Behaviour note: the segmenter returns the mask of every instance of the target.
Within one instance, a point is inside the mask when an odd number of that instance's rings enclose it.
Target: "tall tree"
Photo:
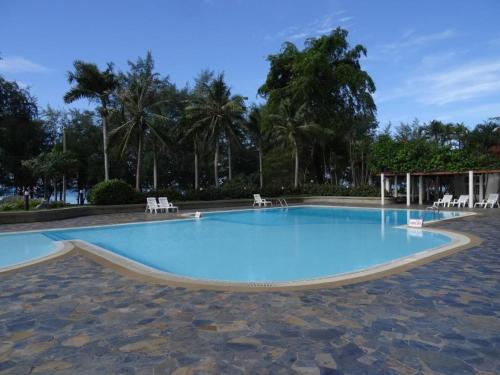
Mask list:
[[[149,51],[145,58],[139,58],[136,63],[129,62],[130,71],[122,76],[122,86],[119,93],[119,97],[123,106],[124,114],[124,122],[112,132],[112,133],[124,132],[122,143],[122,154],[124,153],[135,133],[137,143],[136,176],[136,189],[141,190],[141,183],[142,161],[145,137],[150,135],[163,143],[165,138],[158,129],[158,121],[162,121],[167,118],[161,113],[161,105],[167,101],[163,93],[163,88],[169,84],[167,79],[161,79],[158,73],[154,73],[154,62],[151,54]]]
[[[477,151],[481,153],[488,153],[490,149],[494,146],[500,147],[500,118],[494,118],[488,120],[481,124],[478,124],[475,128],[470,134],[469,141],[471,147]]]
[[[75,156],[78,161],[76,173],[78,180],[78,187],[82,188],[94,185],[102,179],[102,170],[103,156],[101,151],[101,147],[97,148],[96,145],[100,145],[102,140],[102,132],[98,124],[98,115],[92,111],[84,111],[73,109],[67,113],[65,126],[66,130],[67,146],[68,150]]]
[[[204,134],[206,124],[193,116],[200,115],[192,108],[188,107],[187,114],[187,124],[182,140],[190,139],[193,143],[194,167],[194,189],[199,190],[199,166],[200,142],[203,137],[203,132]],[[210,82],[214,79],[214,73],[209,70],[202,70],[195,80],[195,86],[193,91],[191,94],[192,98],[191,102],[196,101],[196,98],[204,97],[208,95],[208,90]]]
[[[191,139],[193,143],[194,167],[194,189],[197,190],[199,189],[199,148],[200,140],[203,136],[204,128],[205,124],[201,122],[193,121],[195,122],[190,122],[183,136],[182,140]]]
[[[199,126],[205,129],[204,134],[206,139],[214,145],[214,174],[215,186],[219,188],[219,178],[218,171],[220,142],[225,138],[228,142],[229,175],[230,179],[232,174],[231,167],[231,152],[230,145],[231,139],[237,139],[234,127],[243,122],[243,115],[246,109],[244,102],[245,98],[239,95],[232,95],[230,89],[225,82],[222,72],[208,84],[204,84],[204,89],[200,95],[195,95],[192,102],[186,109],[189,117],[197,128]]]
[[[311,123],[307,123],[305,110],[307,109],[305,104],[297,108],[293,105],[289,99],[285,99],[280,104],[277,112],[269,115],[271,120],[273,123],[272,131],[275,137],[276,141],[286,147],[290,147],[292,149],[295,161],[294,180],[294,187],[297,188],[299,183],[298,181],[299,171],[299,155],[301,143],[315,131],[320,131],[320,128],[316,125]]]
[[[87,99],[92,102],[96,102],[100,104],[98,110],[102,120],[103,142],[104,166],[104,177],[106,181],[109,179],[108,142],[108,120],[111,101],[111,97],[116,89],[118,84],[117,78],[113,71],[113,65],[109,63],[104,71],[99,70],[96,64],[76,60],[74,63],[74,72],[68,72],[68,82],[74,86],[64,95],[64,102],[70,103],[83,98]]]
[[[247,129],[250,137],[252,141],[257,149],[259,162],[259,185],[262,190],[263,187],[263,150],[264,144],[266,137],[266,133],[263,128],[262,108],[257,106],[252,106],[250,110],[246,124]]]
[[[9,185],[13,184],[19,187],[30,185],[34,183],[33,177],[30,171],[23,167],[22,160],[31,159],[46,148],[48,136],[43,122],[38,119],[38,109],[36,100],[30,93],[28,89],[21,88],[16,82],[7,81],[0,75],[0,183]]]
[[[51,181],[52,189],[54,193],[54,200],[57,201],[57,191],[58,180],[60,180],[69,173],[73,173],[77,168],[78,161],[72,153],[68,152],[64,152],[55,147],[51,152],[42,152],[35,158],[23,161],[23,165],[32,171],[34,175],[42,177],[44,182],[44,199],[51,199],[48,191],[49,183],[47,182]]]
[[[266,99],[271,113],[276,113],[283,100],[290,100],[294,105],[307,107],[304,111],[307,122],[317,124],[337,136],[330,136],[330,143],[321,145],[315,138],[311,138],[311,158],[316,170],[321,171],[320,175],[326,175],[324,163],[318,156],[317,148],[333,148],[344,135],[349,133],[349,129],[357,124],[369,124],[367,131],[376,127],[376,108],[372,95],[375,90],[375,85],[369,74],[362,69],[360,59],[368,53],[364,46],[358,45],[351,48],[347,40],[348,32],[338,27],[327,35],[306,40],[304,49],[300,50],[292,43],[286,42],[279,53],[269,56],[270,69],[265,82],[259,89],[259,94]],[[349,142],[349,138],[342,141]]]

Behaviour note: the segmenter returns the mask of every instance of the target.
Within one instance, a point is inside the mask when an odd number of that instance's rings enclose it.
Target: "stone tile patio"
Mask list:
[[[485,240],[480,246],[395,276],[346,287],[299,292],[237,293],[187,290],[137,282],[80,256],[70,256],[0,277],[0,374],[107,374],[111,373],[128,374],[383,374],[500,374],[500,210],[490,211],[485,215],[444,222],[439,227],[472,232]],[[85,220],[98,224],[119,218],[90,218],[79,220],[83,226]]]

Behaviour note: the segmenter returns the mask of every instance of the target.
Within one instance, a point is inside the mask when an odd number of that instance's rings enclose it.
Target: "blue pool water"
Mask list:
[[[0,268],[11,266],[18,264],[27,262],[50,254],[56,250],[56,244],[52,240],[42,233],[25,233],[21,234],[16,234],[0,235]]]
[[[184,220],[89,228],[81,228],[26,235],[0,236],[0,267],[5,264],[5,255],[33,248],[49,248],[53,241],[79,239],[96,245],[156,269],[191,278],[243,282],[268,282],[301,280],[329,276],[361,269],[383,263],[421,251],[447,244],[452,239],[440,234],[405,229],[398,226],[407,224],[408,217],[415,218],[423,217],[426,221],[443,219],[461,214],[450,212],[439,212],[319,207],[295,207],[287,209],[264,209],[205,214],[201,220]],[[7,255],[7,264],[18,258]],[[33,252],[33,257],[40,256],[39,252]]]

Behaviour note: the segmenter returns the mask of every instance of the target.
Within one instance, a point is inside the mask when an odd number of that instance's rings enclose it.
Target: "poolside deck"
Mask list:
[[[134,373],[219,374],[290,374],[412,374],[427,373],[464,374],[471,373],[500,374],[500,227],[500,209],[483,211],[479,215],[440,223],[439,227],[472,233],[484,239],[479,246],[397,275],[369,282],[337,288],[295,292],[242,293],[207,291],[193,291],[138,282],[80,256],[69,256],[0,277],[0,374],[45,373]],[[0,231],[88,225],[155,219],[154,215],[132,213],[75,219],[53,222],[2,226]]]

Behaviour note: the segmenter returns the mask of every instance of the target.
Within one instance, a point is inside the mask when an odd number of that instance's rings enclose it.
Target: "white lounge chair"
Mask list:
[[[487,208],[489,205],[492,209],[496,204],[499,208],[500,207],[499,198],[499,194],[489,194],[487,199],[483,199],[482,201],[474,203],[474,207],[480,206],[479,207]]]
[[[178,207],[173,205],[173,203],[169,202],[167,197],[160,197],[158,198],[159,202],[159,206],[160,210],[165,210],[165,212],[169,212],[171,210],[178,212]]]
[[[147,201],[146,212],[148,211],[151,213],[158,213],[158,210],[161,210],[160,207],[157,202],[155,197],[147,197]]]
[[[253,206],[254,208],[257,204],[259,208],[260,207],[263,206],[265,207],[268,205],[272,206],[272,202],[262,198],[260,194],[254,194],[254,201]]]
[[[452,202],[453,196],[454,195],[449,194],[445,194],[442,199],[438,199],[438,201],[435,201],[432,206],[434,208],[442,206],[443,207],[449,207],[450,203]]]
[[[449,203],[449,206],[453,207],[457,206],[458,208],[462,207],[466,207],[467,203],[468,203],[469,197],[468,195],[459,195],[461,196],[457,199],[455,199]]]

